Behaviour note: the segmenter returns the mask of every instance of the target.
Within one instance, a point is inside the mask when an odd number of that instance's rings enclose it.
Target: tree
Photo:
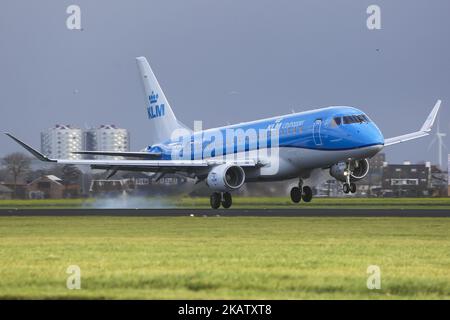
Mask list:
[[[82,175],[82,173],[76,166],[72,165],[65,165],[62,169],[62,177],[61,177],[66,184],[76,184],[80,182],[80,179]]]
[[[8,173],[7,172],[5,169],[0,169],[0,182],[2,182],[6,181]]]
[[[30,166],[31,162],[30,158],[23,154],[18,152],[5,156],[2,160],[2,164],[13,179],[14,185],[14,195],[16,198],[17,192],[17,185],[18,179],[30,170]]]

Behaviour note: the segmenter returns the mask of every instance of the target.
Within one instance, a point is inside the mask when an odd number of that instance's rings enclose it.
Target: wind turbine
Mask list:
[[[430,150],[434,143],[437,143],[438,151],[438,159],[439,169],[441,170],[443,169],[442,162],[442,157],[443,149],[448,149],[443,141],[443,139],[446,135],[445,133],[441,132],[440,131],[439,119],[438,117],[437,125],[437,129],[434,137],[430,143],[428,147],[428,150]]]

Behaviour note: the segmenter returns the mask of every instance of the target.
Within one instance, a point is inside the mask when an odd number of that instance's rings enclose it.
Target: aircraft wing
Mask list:
[[[105,169],[128,170],[134,170],[151,171],[165,169],[172,171],[180,170],[183,171],[192,171],[198,168],[203,168],[225,163],[232,163],[244,167],[254,167],[258,164],[253,160],[215,160],[211,159],[201,160],[81,160],[59,159],[53,159],[49,158],[9,133],[4,133],[19,144],[41,161],[60,164],[83,165],[89,165],[94,169]]]
[[[427,118],[419,131],[407,134],[386,139],[385,140],[384,146],[387,146],[396,144],[415,139],[429,135],[435,120],[441,104],[441,100],[438,100]]]

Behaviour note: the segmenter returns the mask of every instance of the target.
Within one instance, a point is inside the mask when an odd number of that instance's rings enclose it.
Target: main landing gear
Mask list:
[[[303,183],[301,179],[298,187],[293,187],[291,190],[290,194],[292,202],[297,203],[298,203],[302,200],[305,202],[309,202],[311,201],[313,196],[312,189],[308,186],[303,186]]]
[[[231,207],[232,203],[232,197],[230,193],[228,192],[218,193],[220,192],[215,192],[211,194],[210,199],[210,204],[212,209],[217,209],[222,205],[223,208],[227,209]]]

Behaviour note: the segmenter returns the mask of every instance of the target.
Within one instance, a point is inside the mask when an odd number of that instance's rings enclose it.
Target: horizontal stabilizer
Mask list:
[[[42,161],[49,162],[56,162],[56,160],[50,159],[49,158],[33,148],[9,133],[5,133],[5,134],[16,142],[23,147],[29,152],[37,158]]]
[[[77,152],[72,152],[73,154],[86,155],[110,156],[112,156],[116,157],[119,156],[124,157],[128,157],[146,159],[153,159],[160,158],[161,154],[162,153],[156,152],[127,152],[107,151],[75,151]]]

